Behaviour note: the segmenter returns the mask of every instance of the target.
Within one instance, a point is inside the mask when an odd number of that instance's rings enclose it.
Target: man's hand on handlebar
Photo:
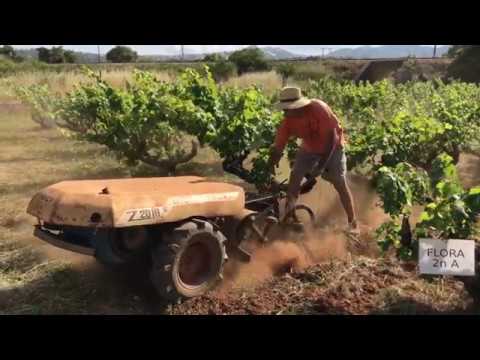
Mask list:
[[[273,146],[270,151],[270,156],[268,164],[270,172],[274,175],[275,175],[275,168],[278,167],[279,162],[282,156],[282,152],[277,149]]]
[[[312,176],[308,175],[304,176],[307,180],[301,186],[300,190],[300,194],[305,194],[310,192],[316,184],[317,182],[316,178]]]

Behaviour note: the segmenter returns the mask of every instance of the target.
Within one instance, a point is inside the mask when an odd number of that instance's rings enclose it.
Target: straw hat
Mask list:
[[[302,96],[301,89],[297,87],[286,87],[281,90],[279,98],[280,101],[276,105],[277,108],[281,110],[292,109],[296,109],[301,108],[310,104],[311,100]]]

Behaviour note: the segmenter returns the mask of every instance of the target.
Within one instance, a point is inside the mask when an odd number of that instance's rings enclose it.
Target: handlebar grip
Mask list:
[[[300,194],[304,194],[308,193],[313,189],[317,182],[318,181],[314,178],[307,178],[307,181],[301,186],[300,190]]]

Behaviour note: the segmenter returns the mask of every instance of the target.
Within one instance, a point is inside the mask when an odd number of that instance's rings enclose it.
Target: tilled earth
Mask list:
[[[419,278],[414,266],[401,265],[398,261],[392,258],[373,259],[360,256],[349,260],[334,260],[311,266],[299,271],[293,271],[271,278],[255,287],[231,289],[229,292],[217,291],[202,297],[189,300],[179,305],[170,308],[169,313],[189,315],[197,314],[206,315],[234,315],[329,314],[438,314],[467,313],[472,311],[470,298],[460,281],[452,279],[438,279]]]
[[[401,262],[393,254],[380,256],[370,228],[362,227],[362,235],[358,238],[347,236],[337,228],[328,228],[314,232],[306,242],[281,241],[256,251],[250,264],[227,266],[225,285],[205,296],[188,300],[181,304],[169,307],[167,312],[171,314],[232,315],[341,314],[444,314],[472,313],[476,311],[470,295],[465,289],[463,283],[459,279],[419,276],[416,263]]]

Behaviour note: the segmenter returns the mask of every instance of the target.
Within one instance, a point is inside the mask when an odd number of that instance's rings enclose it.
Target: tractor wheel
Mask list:
[[[185,298],[200,296],[216,285],[221,278],[224,263],[227,257],[225,249],[225,243],[226,239],[222,233],[215,230],[211,223],[201,220],[193,220],[184,223],[170,231],[163,234],[162,240],[152,251],[152,261],[151,280],[159,295],[168,301],[177,302]]]

